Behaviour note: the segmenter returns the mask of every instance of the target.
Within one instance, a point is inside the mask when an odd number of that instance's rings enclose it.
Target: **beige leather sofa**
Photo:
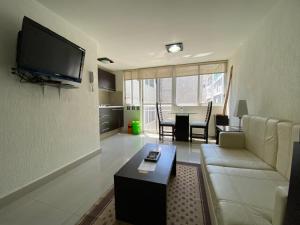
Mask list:
[[[296,125],[290,122],[282,122],[276,119],[253,116],[244,116],[242,125],[243,132],[239,133],[229,132],[220,134],[219,145],[211,144],[201,144],[201,163],[210,210],[212,224],[217,225],[282,225],[287,197],[293,145],[293,142],[299,140],[300,125]]]

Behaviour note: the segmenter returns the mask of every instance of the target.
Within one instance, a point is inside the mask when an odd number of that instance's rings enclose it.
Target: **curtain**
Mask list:
[[[201,75],[219,73],[226,73],[227,69],[227,64],[228,62],[224,60],[225,61],[220,61],[200,63],[185,64],[181,65],[167,66],[147,68],[129,70],[123,71],[124,73],[124,79],[126,80],[145,79],[166,78],[176,76],[184,76]]]

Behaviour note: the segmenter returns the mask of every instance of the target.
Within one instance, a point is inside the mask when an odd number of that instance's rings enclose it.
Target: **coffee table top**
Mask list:
[[[168,184],[169,178],[171,173],[173,162],[176,158],[176,147],[172,145],[147,144],[130,159],[114,176],[144,181],[166,185]],[[145,157],[148,155],[149,151],[156,149],[158,146],[160,149],[161,155],[159,159],[156,163],[157,163],[155,171],[151,171],[147,173],[142,173],[138,171],[138,168]]]
[[[217,125],[216,127],[219,131],[224,132],[242,132],[242,128],[237,126],[229,126]]]

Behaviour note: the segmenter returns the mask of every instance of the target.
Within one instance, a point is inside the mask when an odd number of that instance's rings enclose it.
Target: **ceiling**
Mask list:
[[[104,65],[98,64],[111,70],[118,70],[147,67],[219,60],[228,59],[233,53],[254,30],[278,0],[146,0],[37,0],[42,4],[67,20],[91,36],[99,42],[100,50],[100,57],[107,57],[113,60],[115,64]],[[167,53],[164,45],[172,42],[184,42],[184,51],[175,54]]]

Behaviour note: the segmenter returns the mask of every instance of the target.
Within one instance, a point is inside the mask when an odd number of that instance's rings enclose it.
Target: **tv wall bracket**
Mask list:
[[[11,73],[19,77],[20,79],[20,83],[30,83],[40,85],[43,87],[43,95],[45,91],[45,86],[49,86],[58,88],[59,90],[59,95],[60,93],[62,88],[65,89],[73,89],[78,88],[78,87],[71,84],[64,83],[60,81],[55,80],[51,80],[51,79],[46,77],[44,78],[43,78],[39,76],[35,76],[28,72],[20,71],[16,68],[12,68]]]

